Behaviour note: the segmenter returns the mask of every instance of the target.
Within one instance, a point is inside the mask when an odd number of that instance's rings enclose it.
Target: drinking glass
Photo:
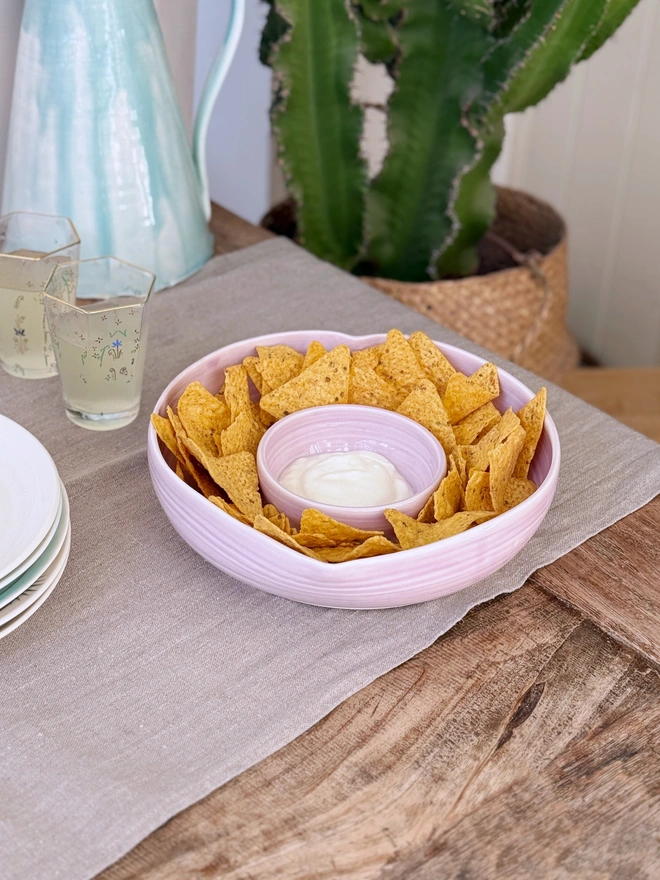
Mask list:
[[[44,378],[56,375],[57,370],[44,309],[43,292],[55,265],[77,259],[79,255],[80,241],[73,225],[68,218],[22,212],[16,212],[0,217],[0,365],[10,374],[25,378]]]
[[[139,411],[146,345],[146,310],[155,280],[154,274],[113,257],[107,257],[69,263],[56,267],[47,285],[44,295],[45,307],[61,382],[67,415],[72,422],[89,429],[102,431],[123,427],[135,419]]]

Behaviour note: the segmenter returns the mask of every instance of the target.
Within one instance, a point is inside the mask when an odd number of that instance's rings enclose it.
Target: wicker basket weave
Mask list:
[[[512,246],[523,265],[456,280],[415,283],[402,282],[383,278],[363,277],[365,282],[473,341],[552,381],[559,381],[564,374],[578,363],[579,355],[577,345],[565,326],[567,299],[567,257],[566,230],[562,218],[546,203],[516,190],[498,188],[497,219],[484,246],[492,252],[486,255],[488,264],[497,266],[497,256],[491,251],[498,249],[497,240]],[[511,259],[509,255],[501,254],[503,264]]]

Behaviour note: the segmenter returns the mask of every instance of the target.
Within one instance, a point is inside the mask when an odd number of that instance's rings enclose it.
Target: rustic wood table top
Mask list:
[[[432,646],[362,690],[290,744],[170,820],[98,877],[103,880],[200,880],[206,878],[313,880],[420,880],[506,878],[615,878],[625,880],[660,877],[660,496],[535,575],[519,590],[478,607]],[[212,223],[220,253],[266,239],[270,234],[216,207]]]

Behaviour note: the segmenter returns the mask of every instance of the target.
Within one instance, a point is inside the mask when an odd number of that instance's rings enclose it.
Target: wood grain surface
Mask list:
[[[427,650],[369,685],[292,743],[173,818],[100,876],[98,880],[340,880],[491,880],[583,878],[587,880],[655,880],[660,871],[660,498],[537,573],[522,589],[477,608]],[[219,252],[255,243],[270,235],[216,207],[213,222]]]
[[[651,878],[660,866],[660,684],[657,671],[611,641],[581,616],[531,585],[475,610],[430,648],[352,697],[304,735],[166,824],[102,876],[103,880],[191,880],[199,878],[317,880],[407,880],[411,878],[511,878],[590,877]]]
[[[532,575],[531,581],[574,607],[612,636],[635,650],[649,661],[660,665],[660,495],[645,507],[614,524],[557,561]]]
[[[630,427],[660,442],[660,366],[641,368],[580,368],[570,371],[563,379],[562,386],[573,394],[614,417]]]
[[[274,236],[274,234],[241,218],[219,205],[212,203],[212,214],[210,222],[210,227],[215,239],[215,254],[222,254],[241,249],[258,243]]]

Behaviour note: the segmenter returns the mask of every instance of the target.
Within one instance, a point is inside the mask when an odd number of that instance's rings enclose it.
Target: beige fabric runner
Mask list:
[[[0,374],[0,411],[30,429],[52,453],[71,498],[73,549],[64,578],[46,604],[26,624],[0,642],[0,875],[3,880],[86,880],[122,855],[167,819],[292,740],[357,690],[428,646],[480,602],[520,586],[530,574],[651,499],[660,491],[660,447],[553,386],[549,390],[549,406],[562,440],[562,470],[556,500],[540,530],[520,555],[496,575],[463,592],[423,605],[384,611],[341,611],[298,605],[246,587],[204,562],[172,531],[151,489],[146,456],[147,417],[162,389],[181,369],[208,352],[241,338],[287,329],[333,329],[355,334],[422,329],[432,336],[479,352],[478,348],[281,239],[215,259],[186,285],[157,295],[153,305],[142,413],[132,427],[103,435],[80,430],[65,419],[57,379],[31,383]],[[496,359],[535,390],[542,384],[536,377]]]

